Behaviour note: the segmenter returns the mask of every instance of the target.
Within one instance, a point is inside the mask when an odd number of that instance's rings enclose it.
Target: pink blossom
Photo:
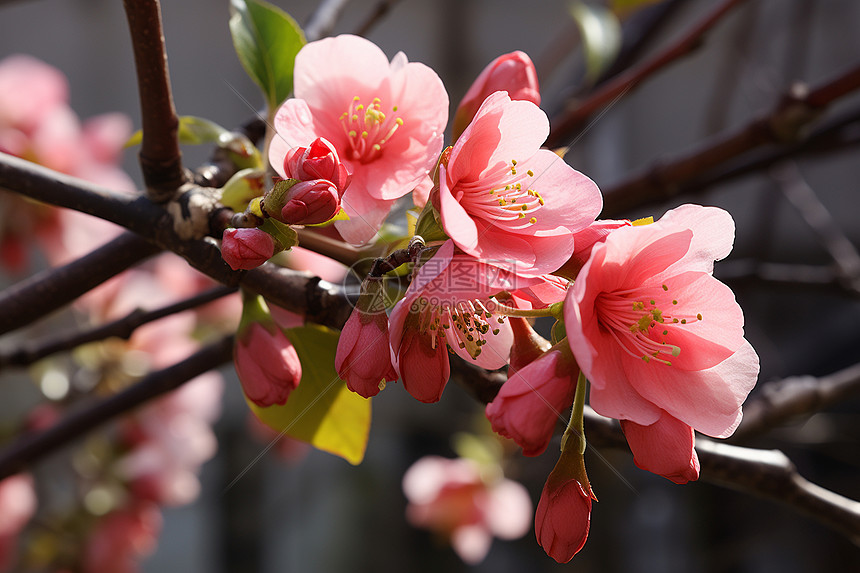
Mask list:
[[[523,448],[523,453],[528,456],[535,456],[544,452],[552,438],[558,419],[563,418],[562,413],[571,406],[577,382],[578,370],[567,348],[551,350],[519,370],[509,369],[509,377],[495,398],[486,406],[486,413],[494,431],[513,440]]]
[[[274,242],[271,235],[259,229],[253,228],[232,228],[224,231],[222,239],[221,251],[223,259],[233,270],[257,268],[274,255]]]
[[[573,234],[589,225],[602,208],[602,199],[598,188],[590,179],[570,167],[555,153],[539,148],[549,133],[549,123],[543,111],[530,101],[513,101],[503,92],[496,92],[486,99],[473,120],[453,147],[448,162],[439,166],[439,201],[442,224],[446,232],[465,253],[484,260],[515,261],[514,271],[524,276],[537,276],[556,271],[574,252]]]
[[[92,531],[84,549],[83,573],[135,573],[139,570],[139,561],[154,552],[162,524],[162,517],[157,507],[152,503],[138,502],[129,507],[114,512],[101,519]]]
[[[384,53],[370,41],[356,36],[343,35],[309,43],[297,54],[294,75],[294,98],[288,99],[277,112],[274,122],[277,133],[270,146],[269,156],[272,166],[285,178],[284,161],[290,149],[297,146],[307,146],[320,136],[331,142],[353,179],[342,198],[342,205],[350,220],[336,222],[335,226],[346,240],[353,243],[364,243],[374,235],[389,212],[394,200],[408,193],[428,174],[441,150],[443,135],[448,115],[448,96],[441,81],[431,69],[420,63],[409,62],[403,53],[398,53],[390,63]]]
[[[384,307],[366,304],[360,299],[344,327],[338,342],[335,364],[335,368],[341,378],[346,382],[349,389],[366,398],[376,395],[380,390],[380,383],[384,381],[396,381],[398,376],[391,362],[389,347],[389,338],[388,321]],[[380,293],[375,289],[366,295],[372,298]]]
[[[13,564],[18,535],[36,511],[37,500],[32,478],[29,474],[16,474],[0,481],[0,571],[6,571]]]
[[[621,227],[633,225],[629,220],[596,220],[589,226],[574,234],[574,240],[575,248],[574,252],[568,261],[559,269],[559,273],[572,279],[576,277],[581,269],[588,260],[595,245],[602,243],[609,234],[614,230]]]
[[[541,100],[537,75],[534,65],[526,53],[519,51],[515,51],[498,57],[485,67],[467,91],[457,109],[453,123],[453,132],[452,139],[456,140],[470,122],[485,99],[495,92],[500,91],[506,91],[512,100],[520,100],[529,101],[539,106]]]
[[[522,536],[528,531],[532,505],[527,492],[521,484],[499,477],[483,479],[481,466],[469,459],[447,459],[435,456],[428,456],[420,459],[408,469],[403,479],[403,489],[408,501],[407,518],[414,526],[426,528],[438,533],[451,542],[454,549],[465,562],[475,564],[483,560],[489,550],[493,535],[502,539],[515,539]],[[484,472],[486,476],[498,476],[498,473]]]
[[[694,447],[695,441],[693,428],[664,412],[659,420],[648,426],[643,426],[627,420],[621,420],[621,425],[630,448],[634,455],[634,461],[638,468],[663,476],[679,485],[698,479],[700,466]]]
[[[340,201],[338,189],[328,180],[318,179],[307,181],[301,181],[293,185],[287,192],[285,198],[286,202],[282,208],[280,220],[287,224],[307,225],[326,222],[337,214],[340,208]]]
[[[734,226],[730,215],[719,208],[685,205],[667,213],[660,221],[649,225],[618,228],[606,237],[605,242],[596,246],[568,294],[564,307],[568,340],[582,371],[591,382],[590,403],[597,413],[649,427],[666,415],[715,438],[731,435],[741,419],[741,404],[755,383],[758,371],[758,358],[743,336],[743,314],[730,289],[712,276],[713,262],[725,257],[731,250]]]
[[[573,448],[566,448],[562,453],[556,465],[550,474],[544,487],[535,515],[535,531],[537,539],[548,555],[560,563],[567,563],[580,551],[586,542],[589,530],[592,502],[597,500],[592,491],[586,473],[582,455]]]
[[[302,181],[308,181],[321,179],[330,181],[338,191],[339,197],[344,193],[350,182],[350,176],[346,167],[341,161],[334,146],[324,138],[317,138],[307,147],[297,147],[290,150],[285,156],[283,168],[286,177]]]
[[[266,407],[275,404],[285,404],[290,394],[299,384],[302,373],[301,364],[294,346],[280,330],[273,325],[267,327],[258,322],[251,322],[244,332],[238,334],[234,354],[234,364],[245,394],[249,400],[262,407]]]
[[[495,315],[490,297],[504,290],[515,290],[518,286],[530,284],[529,279],[521,279],[508,271],[461,254],[455,255],[453,242],[448,241],[420,269],[410,285],[405,297],[397,303],[391,313],[390,338],[397,369],[406,389],[416,398],[425,402],[435,402],[440,398],[450,373],[446,343],[459,355],[481,367],[489,369],[499,368],[507,363],[513,339],[512,331],[504,316]]]

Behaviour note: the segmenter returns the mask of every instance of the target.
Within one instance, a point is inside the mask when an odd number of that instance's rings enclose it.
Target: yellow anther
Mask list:
[[[530,221],[531,224],[535,224],[537,221],[538,220],[534,217],[531,217],[529,221]]]
[[[358,133],[354,130],[350,130],[348,133],[349,137],[355,137],[357,134]]]
[[[527,173],[530,176],[534,176],[534,172],[532,170],[528,170]]]

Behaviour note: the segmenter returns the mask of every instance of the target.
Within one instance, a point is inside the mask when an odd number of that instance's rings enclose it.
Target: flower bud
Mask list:
[[[337,188],[328,180],[318,179],[310,181],[301,181],[290,187],[285,197],[286,201],[281,210],[281,221],[287,224],[297,224],[302,225],[323,223],[336,215],[340,208],[340,201]]]
[[[350,390],[366,398],[376,395],[386,381],[396,381],[398,376],[391,362],[389,346],[389,324],[382,299],[382,280],[369,278],[364,281],[359,300],[342,331],[338,344],[335,362],[335,368]]]
[[[571,445],[563,450],[556,465],[550,474],[544,487],[535,515],[535,531],[537,540],[549,556],[561,563],[567,563],[583,548],[588,535],[592,502],[596,498],[591,490],[585,468],[583,456],[573,444],[571,439]]]
[[[294,346],[274,322],[260,296],[248,296],[244,299],[243,312],[234,347],[234,364],[244,393],[248,400],[261,407],[266,407],[276,404],[285,404],[290,394],[299,384],[302,374],[302,366]]]
[[[256,228],[232,228],[224,231],[221,249],[223,259],[228,263],[233,270],[243,269],[248,270],[258,267],[274,255],[274,241],[268,233]]]
[[[469,124],[485,99],[495,91],[506,91],[511,100],[521,100],[528,101],[540,106],[540,95],[537,74],[533,63],[525,52],[515,51],[496,58],[482,71],[469,89],[458,107],[453,124],[453,140],[456,140]]]
[[[351,177],[346,167],[340,160],[334,145],[324,138],[317,138],[307,147],[296,147],[287,152],[284,161],[284,170],[288,178],[304,181],[309,181],[319,179],[330,181],[338,191],[339,196],[342,196],[349,184]]]

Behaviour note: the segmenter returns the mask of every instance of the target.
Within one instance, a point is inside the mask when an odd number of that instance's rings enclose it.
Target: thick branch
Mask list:
[[[753,395],[744,406],[744,419],[733,436],[732,441],[742,441],[785,423],[793,418],[801,416],[805,417],[852,396],[860,395],[860,363],[823,377],[797,376],[764,384],[758,393]]]
[[[551,131],[546,143],[550,148],[562,145],[584,127],[592,116],[652,75],[669,64],[692,52],[700,45],[702,37],[712,28],[731,10],[745,0],[725,0],[698,23],[685,35],[673,44],[642,64],[623,73],[604,83],[584,101],[580,103],[561,116],[553,119]]]
[[[84,405],[79,409],[68,413],[60,422],[41,432],[22,436],[0,452],[0,480],[24,469],[31,463],[67,445],[106,422],[178,387],[190,380],[229,361],[232,357],[233,337],[227,336],[195,353],[186,359],[168,368],[147,375],[138,383],[115,395],[97,402]]]
[[[128,340],[136,329],[146,324],[174,314],[198,307],[235,292],[236,288],[226,287],[216,287],[184,300],[155,310],[147,311],[138,308],[120,319],[82,331],[62,333],[47,340],[26,341],[10,352],[4,353],[0,352],[0,369],[9,366],[26,366],[53,354],[74,349],[81,345],[114,337]]]
[[[160,251],[158,247],[133,234],[126,233],[79,259],[59,268],[46,270],[5,289],[0,295],[0,334],[9,332],[32,322],[58,309],[119,273]]]
[[[721,165],[753,149],[772,143],[793,143],[802,137],[804,131],[823,111],[832,102],[860,88],[860,65],[809,92],[802,85],[796,85],[770,113],[757,118],[735,131],[719,135],[698,148],[670,160],[661,162],[604,191],[604,216],[611,216],[646,202],[666,199],[674,196],[682,185],[695,179],[705,172]]]
[[[148,194],[153,201],[164,202],[172,198],[186,180],[182,165],[178,139],[178,120],[172,97],[162,25],[160,4],[158,0],[123,0],[133,45],[141,107],[143,137],[139,157],[141,168]]]
[[[304,28],[305,35],[308,41],[313,41],[330,35],[334,29],[334,27],[349,0],[321,0],[313,14],[312,14]]]

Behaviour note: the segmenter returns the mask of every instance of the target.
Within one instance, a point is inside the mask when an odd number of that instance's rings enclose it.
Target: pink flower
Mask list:
[[[83,565],[82,569],[84,573],[136,573],[139,569],[139,561],[153,552],[156,546],[162,523],[162,517],[157,507],[152,503],[141,502],[124,509],[113,512],[100,520],[92,531],[84,549]]]
[[[321,179],[330,181],[337,188],[339,196],[344,193],[350,182],[350,176],[346,167],[341,161],[334,146],[324,138],[317,138],[307,147],[296,147],[287,152],[284,161],[283,170],[286,177],[302,181],[308,181]]]
[[[574,252],[568,261],[559,269],[559,273],[572,279],[576,277],[581,269],[588,260],[595,245],[602,243],[609,234],[614,230],[621,227],[633,225],[629,220],[596,220],[589,226],[574,234],[574,242],[575,248]]]
[[[6,571],[13,564],[18,535],[36,511],[37,500],[32,478],[29,474],[18,474],[6,478],[0,481],[0,571]]]
[[[391,362],[389,342],[388,319],[383,305],[374,304],[374,300],[366,301],[382,294],[380,280],[366,279],[362,297],[352,312],[342,331],[338,343],[335,361],[335,368],[340,378],[346,382],[349,389],[366,398],[374,397],[380,390],[380,384],[384,381],[396,381],[398,376]]]
[[[442,224],[446,232],[465,253],[484,260],[515,261],[513,270],[522,276],[536,276],[556,271],[574,251],[573,234],[589,225],[602,208],[602,199],[598,188],[590,179],[570,167],[555,153],[539,148],[549,132],[549,123],[545,114],[533,102],[513,101],[504,92],[496,92],[486,99],[473,120],[453,147],[448,163],[439,167],[439,201]]]
[[[251,322],[243,332],[238,333],[234,353],[234,364],[244,392],[247,398],[259,406],[266,407],[275,404],[285,404],[290,394],[299,384],[302,373],[302,368],[295,348],[283,333],[274,325],[264,325],[258,322]]]
[[[627,420],[621,420],[621,425],[631,450],[634,455],[634,461],[637,467],[665,477],[680,485],[698,479],[700,467],[698,458],[694,448],[695,440],[693,428],[664,412],[659,420],[650,426],[643,426]]]
[[[649,225],[618,228],[606,237],[605,242],[596,246],[568,294],[563,306],[569,343],[582,370],[591,383],[590,403],[597,413],[649,427],[666,415],[715,438],[730,436],[742,418],[741,405],[755,383],[758,372],[758,358],[743,336],[743,314],[730,289],[712,276],[713,262],[725,257],[731,250],[734,224],[729,214],[720,209],[687,204],[667,213],[660,221]]]
[[[535,531],[537,539],[548,555],[560,563],[567,563],[581,550],[585,543],[589,532],[592,502],[597,500],[592,491],[585,470],[582,454],[570,447],[563,450],[558,462],[549,476],[542,492],[535,516]]]
[[[577,381],[578,370],[568,348],[552,349],[520,370],[509,369],[509,377],[493,401],[486,406],[486,415],[492,425],[493,430],[503,436],[512,439],[523,448],[523,453],[528,456],[535,456],[544,452],[552,438],[557,421],[572,404]]]
[[[432,530],[450,541],[458,554],[466,563],[475,564],[483,560],[489,550],[493,535],[502,539],[515,539],[522,536],[528,531],[532,505],[527,492],[521,484],[499,477],[487,480],[482,478],[481,466],[468,459],[447,459],[435,456],[428,456],[420,459],[408,469],[403,479],[403,490],[408,500],[407,517],[412,525]],[[494,475],[493,471],[482,475]]]
[[[456,140],[472,120],[478,109],[487,97],[498,91],[506,91],[512,100],[518,100],[529,101],[539,106],[541,100],[537,75],[534,65],[526,53],[519,51],[515,51],[498,57],[485,67],[473,83],[463,98],[457,109],[453,123],[453,132],[452,139]]]
[[[271,235],[259,229],[253,228],[232,228],[224,231],[222,239],[221,253],[224,260],[233,270],[257,268],[274,255],[274,242]]]
[[[306,225],[326,222],[337,214],[340,208],[340,199],[338,190],[332,182],[322,179],[301,181],[290,187],[285,196],[286,202],[281,211],[280,220],[287,224]]]
[[[530,284],[529,279],[522,279],[503,269],[461,254],[454,256],[454,244],[448,240],[420,269],[410,285],[405,297],[398,302],[391,313],[390,338],[397,369],[405,387],[415,398],[425,402],[434,402],[439,400],[450,373],[446,344],[457,354],[483,368],[495,369],[507,364],[513,339],[512,331],[504,316],[498,316],[493,313],[494,302],[489,298],[503,290],[512,291],[520,285]]]
[[[395,200],[409,192],[428,174],[440,152],[448,114],[448,96],[441,81],[431,69],[419,63],[410,63],[404,54],[398,53],[390,63],[381,50],[370,41],[356,36],[342,35],[306,44],[296,57],[294,76],[294,98],[288,99],[277,112],[274,122],[277,133],[270,146],[269,157],[274,168],[285,178],[284,162],[289,150],[297,146],[307,146],[320,136],[331,142],[353,179],[342,198],[342,206],[351,219],[334,223],[347,242],[366,243],[378,230]]]

